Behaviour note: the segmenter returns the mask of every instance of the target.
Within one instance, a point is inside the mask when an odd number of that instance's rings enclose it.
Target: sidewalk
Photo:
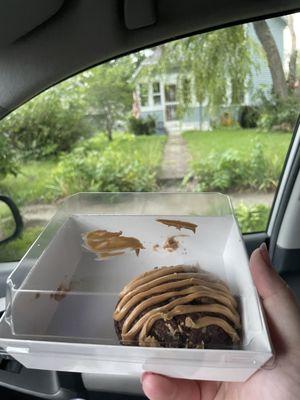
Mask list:
[[[168,140],[165,147],[164,154],[161,171],[158,177],[158,181],[181,180],[186,175],[188,166],[189,156],[185,142],[181,135],[169,135]]]

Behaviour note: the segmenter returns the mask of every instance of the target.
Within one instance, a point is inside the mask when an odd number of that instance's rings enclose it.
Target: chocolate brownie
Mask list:
[[[113,315],[116,332],[121,344],[157,347],[198,348],[227,348],[240,343],[240,319],[237,302],[224,282],[218,279],[211,274],[194,266],[178,265],[174,266],[157,268],[142,274],[125,286],[121,292],[119,300]]]

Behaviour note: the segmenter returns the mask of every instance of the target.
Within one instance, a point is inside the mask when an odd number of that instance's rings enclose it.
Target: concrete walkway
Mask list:
[[[186,175],[188,166],[188,162],[190,157],[184,140],[181,135],[169,135],[164,151],[164,156],[161,171],[158,177],[158,181],[180,180]]]

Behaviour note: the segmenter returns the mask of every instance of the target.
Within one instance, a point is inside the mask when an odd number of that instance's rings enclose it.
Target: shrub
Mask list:
[[[239,205],[235,207],[235,212],[240,228],[243,233],[252,232],[258,232],[263,231],[266,229],[270,211],[269,207],[263,204],[259,204],[248,206],[247,207],[244,203],[240,203]]]
[[[150,135],[154,133],[155,133],[155,119],[150,115],[149,115],[145,118],[140,118],[130,117],[128,121],[128,128],[130,132],[137,136],[140,135]]]
[[[266,131],[274,130],[277,131],[284,131],[291,132],[296,124],[297,119],[299,115],[300,105],[300,99],[294,96],[290,96],[286,99],[281,99],[273,97],[269,99],[265,97],[262,98],[261,110],[261,114],[258,123],[258,127]]]
[[[14,175],[16,175],[18,171],[17,160],[16,154],[11,145],[7,137],[0,132],[0,180],[4,179],[6,175],[10,173]]]
[[[112,142],[107,142],[106,147],[102,138],[92,138],[75,147],[72,152],[62,157],[52,176],[52,183],[50,187],[54,197],[62,197],[80,191],[102,191],[107,192],[130,191],[148,191],[155,190],[156,186],[156,167],[149,165],[142,155],[135,148],[135,141],[137,140],[133,135],[125,134],[116,137]],[[93,147],[95,142],[99,144],[99,148]]]
[[[267,159],[264,155],[262,143],[257,142],[254,146],[247,159],[237,151],[230,149],[221,154],[213,152],[209,154],[206,161],[195,163],[192,166],[192,170],[189,175],[185,178],[184,184],[192,177],[197,181],[196,191],[218,190],[222,191],[248,189],[263,190],[270,190],[276,187],[277,180],[280,174],[280,167],[278,159],[274,157],[272,161]]]
[[[257,107],[249,106],[242,106],[239,111],[239,123],[242,128],[256,128],[257,126],[258,120],[260,115]]]
[[[48,158],[63,151],[69,151],[80,137],[86,135],[87,129],[84,117],[84,108],[74,88],[74,94],[70,95],[70,93],[65,94],[63,90],[58,88],[52,88],[29,102],[9,115],[0,125],[0,135],[6,135],[9,139],[12,145],[19,151],[23,158],[28,159],[40,159]]]

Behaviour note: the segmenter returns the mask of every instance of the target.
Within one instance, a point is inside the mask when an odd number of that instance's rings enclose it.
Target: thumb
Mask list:
[[[299,350],[300,344],[299,334],[300,328],[300,310],[296,300],[292,292],[288,287],[284,280],[278,275],[274,268],[272,268],[268,252],[265,243],[259,248],[252,253],[250,261],[250,267],[255,285],[262,300],[271,332],[272,339],[277,351],[286,351],[287,349],[298,348]]]
[[[147,372],[143,374],[142,379],[141,378],[144,394],[151,400],[181,400],[185,399],[192,400],[200,400],[200,390],[198,386],[195,381],[189,380],[178,379],[170,378],[160,375]]]

